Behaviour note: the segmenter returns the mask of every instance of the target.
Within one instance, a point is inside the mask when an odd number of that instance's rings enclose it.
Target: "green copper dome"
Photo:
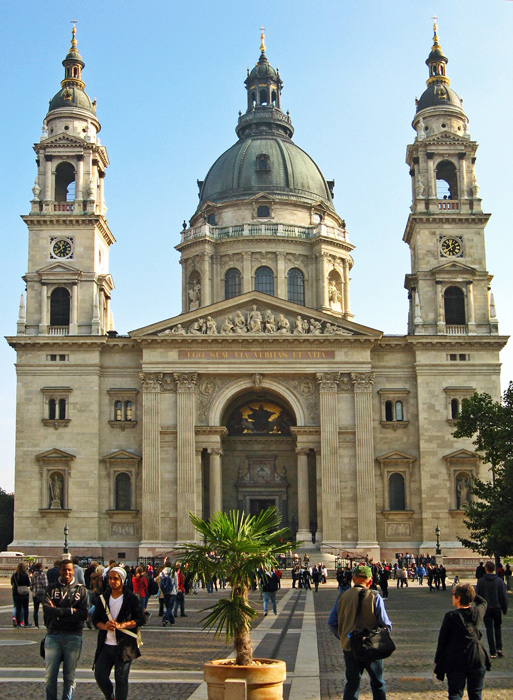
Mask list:
[[[429,71],[429,77],[427,81],[427,88],[417,102],[417,113],[424,109],[432,107],[442,107],[446,106],[455,107],[463,112],[462,105],[462,101],[455,91],[449,87],[450,81],[446,73],[446,67],[449,60],[444,54],[440,46],[438,37],[436,20],[434,26],[433,46],[429,55],[426,61]]]
[[[236,130],[239,140],[219,157],[209,171],[201,187],[199,207],[207,201],[218,203],[240,199],[249,199],[264,191],[278,200],[293,200],[310,204],[321,201],[334,211],[331,193],[324,176],[312,158],[294,143],[291,138],[294,132],[289,115],[283,113],[280,106],[282,83],[279,72],[270,65],[265,54],[265,46],[262,35],[261,55],[258,62],[245,80],[248,100],[246,114],[240,114]]]
[[[71,107],[83,109],[90,112],[96,119],[96,113],[93,104],[85,91],[78,87],[74,86],[66,86],[57,93],[50,101],[49,108],[49,112],[61,108],[67,108]]]

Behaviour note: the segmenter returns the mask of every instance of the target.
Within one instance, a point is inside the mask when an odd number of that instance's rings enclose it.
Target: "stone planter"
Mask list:
[[[269,659],[254,659],[255,665],[237,666],[233,664],[233,660],[221,659],[204,664],[204,678],[208,688],[208,700],[230,700],[230,695],[238,698],[242,697],[239,689],[233,689],[233,696],[231,689],[225,696],[225,684],[227,680],[246,680],[247,700],[283,700],[283,686],[286,676],[286,665],[284,661]]]

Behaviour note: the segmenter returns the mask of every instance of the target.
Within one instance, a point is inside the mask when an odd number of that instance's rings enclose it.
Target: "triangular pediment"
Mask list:
[[[253,291],[245,294],[185,313],[168,319],[130,332],[131,336],[137,338],[150,336],[175,338],[186,337],[204,338],[221,337],[242,337],[263,336],[270,339],[294,336],[295,338],[367,336],[373,338],[381,338],[382,332],[339,317],[331,313],[316,310],[258,292]]]
[[[35,455],[36,460],[40,461],[47,460],[74,460],[76,456],[66,452],[55,448],[51,449],[46,451]]]
[[[77,274],[78,270],[74,267],[62,262],[58,261],[59,262],[52,263],[36,271],[39,275],[58,274],[66,274],[70,273]]]
[[[443,456],[443,459],[447,461],[460,460],[464,460],[466,459],[475,461],[477,456],[476,454],[472,452],[465,449],[460,449],[447,455]]]
[[[275,201],[276,197],[272,194],[268,192],[261,192],[251,197],[252,202],[256,202],[260,200],[271,201]]]
[[[83,148],[85,143],[91,143],[86,141],[82,138],[69,133],[61,133],[50,137],[45,140],[45,147],[52,146],[60,146],[64,145],[67,146],[71,145],[75,147],[76,146]]]
[[[476,272],[475,268],[467,265],[456,260],[451,261],[447,262],[433,268],[431,272],[438,273],[463,273],[470,274],[474,275]]]
[[[467,149],[469,144],[469,139],[449,131],[444,131],[439,133],[428,136],[424,140],[425,145],[447,144],[456,144],[461,146]]]
[[[412,462],[416,461],[416,457],[408,454],[401,451],[395,450],[380,456],[376,458],[379,463],[395,461],[398,462]]]
[[[141,456],[127,451],[122,449],[120,449],[103,456],[101,459],[108,462],[111,461],[134,461],[138,462],[141,460]]]

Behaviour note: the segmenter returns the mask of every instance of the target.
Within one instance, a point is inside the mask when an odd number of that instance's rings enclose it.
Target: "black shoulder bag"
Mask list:
[[[395,644],[392,639],[388,628],[379,626],[371,630],[365,629],[360,630],[356,628],[356,623],[360,613],[362,606],[363,599],[367,591],[361,590],[358,596],[358,604],[352,631],[350,633],[351,645],[353,657],[356,661],[363,663],[386,658],[390,656],[396,648]]]

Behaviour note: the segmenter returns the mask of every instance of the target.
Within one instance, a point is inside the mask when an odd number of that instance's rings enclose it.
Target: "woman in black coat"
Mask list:
[[[114,697],[118,700],[126,700],[128,695],[128,678],[132,660],[140,656],[137,636],[138,628],[145,624],[146,619],[138,595],[123,587],[126,579],[126,571],[120,567],[114,567],[109,570],[108,581],[110,588],[98,599],[92,618],[93,623],[99,630],[96,653],[94,663],[95,679],[106,700],[110,700]],[[113,665],[115,672],[115,694],[110,675]]]
[[[15,607],[15,616],[16,626],[30,626],[29,619],[29,608],[30,578],[27,572],[27,567],[25,562],[20,562],[11,578],[12,594]]]
[[[487,604],[483,597],[477,596],[472,584],[458,584],[452,591],[454,610],[446,613],[439,634],[438,644],[435,656],[435,675],[441,680],[447,675],[449,700],[458,700],[462,697],[466,683],[469,700],[481,700],[485,672],[490,669],[490,660],[486,650],[480,641],[481,633],[477,628],[483,619]]]

